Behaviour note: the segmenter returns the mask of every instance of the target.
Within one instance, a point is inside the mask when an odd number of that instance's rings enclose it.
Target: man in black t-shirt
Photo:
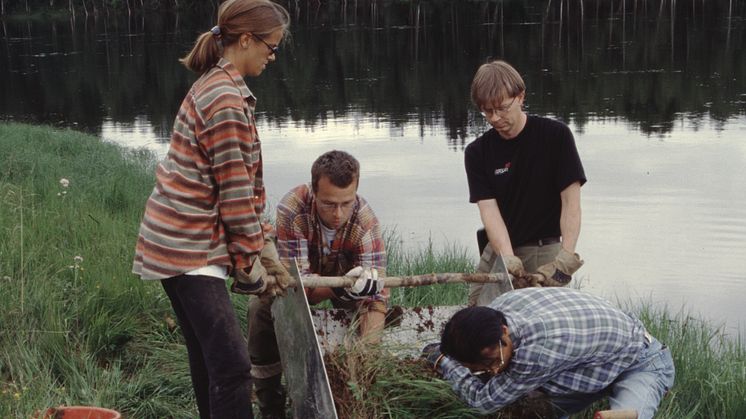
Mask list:
[[[542,286],[560,286],[568,284],[572,275],[583,263],[575,252],[581,221],[580,186],[587,182],[571,131],[565,124],[551,119],[526,114],[522,108],[525,98],[525,84],[518,72],[506,62],[498,60],[483,65],[478,69],[471,86],[471,97],[492,128],[466,147],[465,162],[471,202],[477,203],[489,243],[483,249],[478,272],[490,272],[498,254],[502,255],[511,274],[519,278],[534,272],[541,274]],[[487,305],[499,294],[495,285],[473,284],[470,289],[469,305]]]

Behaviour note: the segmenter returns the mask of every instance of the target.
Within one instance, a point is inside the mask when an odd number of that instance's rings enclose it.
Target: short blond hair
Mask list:
[[[521,76],[511,65],[504,61],[500,60],[495,60],[480,66],[475,75],[471,85],[471,98],[474,104],[480,108],[495,103],[499,103],[509,98],[517,96],[525,91],[525,84]]]

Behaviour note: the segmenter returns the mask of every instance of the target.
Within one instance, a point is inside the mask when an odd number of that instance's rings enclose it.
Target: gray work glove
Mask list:
[[[537,269],[537,273],[541,275],[543,279],[540,283],[543,287],[550,286],[565,286],[571,281],[572,275],[583,265],[584,261],[582,261],[577,253],[570,253],[562,247],[554,261],[541,266]]]
[[[384,289],[384,280],[378,278],[378,271],[374,268],[365,268],[357,266],[344,275],[356,279],[351,287],[347,288],[331,288],[335,295],[342,301],[352,301],[364,299],[378,294]]]
[[[234,274],[234,281],[231,287],[231,291],[240,294],[257,295],[264,299],[270,299],[278,295],[284,296],[287,288],[291,281],[291,276],[279,260],[279,256],[273,241],[269,239],[265,241],[263,249],[258,255],[254,257],[251,267],[241,270],[237,270]]]
[[[269,274],[262,264],[258,256],[254,256],[252,265],[243,269],[236,269],[233,275],[234,279],[230,290],[235,293],[247,295],[258,295],[262,294],[266,291],[269,280]]]
[[[261,263],[265,268],[269,276],[274,277],[274,282],[269,285],[267,292],[267,297],[282,296],[286,295],[286,289],[292,281],[292,277],[287,270],[284,265],[280,262],[279,257],[274,241],[270,239],[266,239],[262,250],[260,254],[260,259]]]
[[[514,255],[502,255],[504,261],[506,265],[508,272],[516,278],[520,278],[524,277],[527,273],[520,258]]]

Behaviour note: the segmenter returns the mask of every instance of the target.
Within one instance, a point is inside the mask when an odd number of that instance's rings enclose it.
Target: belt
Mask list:
[[[532,246],[536,246],[540,247],[561,242],[560,236],[555,236],[553,237],[549,237],[536,240],[531,240],[520,245],[515,247]]]

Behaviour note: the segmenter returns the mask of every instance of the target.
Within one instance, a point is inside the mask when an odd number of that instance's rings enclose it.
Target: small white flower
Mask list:
[[[63,194],[61,195],[66,195],[67,191],[65,190],[64,189],[61,193]]]
[[[83,258],[81,256],[77,255],[74,258],[74,262],[77,264],[79,264],[83,262]]]
[[[62,194],[58,192],[57,195],[58,196],[62,196]]]
[[[67,188],[69,185],[69,180],[65,178],[61,178],[59,182],[60,184],[63,188]]]

